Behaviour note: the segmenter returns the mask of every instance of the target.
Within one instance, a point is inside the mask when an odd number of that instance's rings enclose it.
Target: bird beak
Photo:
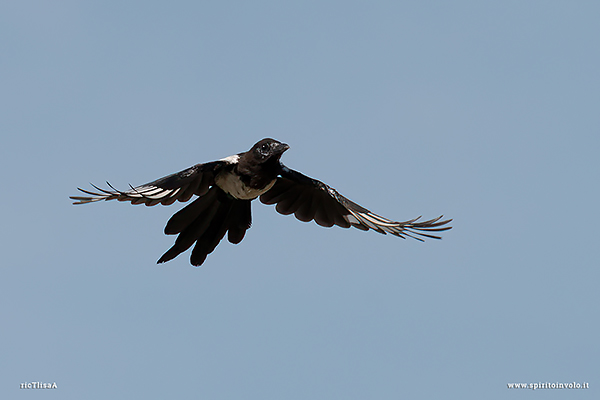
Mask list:
[[[284,143],[280,143],[277,147],[276,151],[280,154],[281,154],[290,148],[290,146],[288,144]]]

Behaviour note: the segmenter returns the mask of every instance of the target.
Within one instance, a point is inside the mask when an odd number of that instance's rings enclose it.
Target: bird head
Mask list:
[[[289,145],[285,144],[273,139],[265,138],[255,144],[250,151],[256,160],[262,163],[266,162],[270,160],[278,160],[285,151],[289,149]]]

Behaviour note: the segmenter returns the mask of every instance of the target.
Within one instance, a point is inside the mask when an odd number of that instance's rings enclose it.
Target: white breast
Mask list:
[[[247,186],[241,181],[237,175],[230,173],[220,173],[215,178],[215,184],[227,193],[237,199],[248,200],[254,199],[272,188],[276,181],[276,178],[263,189],[254,189]]]

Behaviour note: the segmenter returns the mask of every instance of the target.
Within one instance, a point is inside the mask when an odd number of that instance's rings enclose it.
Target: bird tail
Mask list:
[[[240,243],[251,224],[250,200],[238,200],[230,197],[214,185],[208,192],[175,214],[168,222],[165,228],[165,233],[169,235],[178,234],[175,244],[159,259],[158,263],[169,261],[188,249],[196,242],[190,258],[191,264],[199,267],[222,239],[228,230],[228,240],[235,244]]]

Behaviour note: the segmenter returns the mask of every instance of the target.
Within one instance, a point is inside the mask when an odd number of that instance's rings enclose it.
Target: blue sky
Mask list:
[[[23,382],[56,382],[57,388],[42,394],[45,399],[165,398],[266,399],[530,398],[530,390],[507,390],[509,382],[589,382],[587,391],[543,390],[545,399],[598,398],[600,281],[598,239],[600,97],[599,6],[594,2],[519,1],[489,2],[306,1],[302,2],[61,2],[23,1],[0,4],[0,102],[3,257],[0,284],[1,343],[0,396],[13,399],[40,398],[36,390],[18,389]],[[161,234],[167,219],[182,205],[146,207],[113,202],[74,207],[68,198],[77,188],[108,180],[117,187],[141,184],[193,165],[243,151],[263,137],[273,137],[291,145],[282,162],[337,188],[342,194],[378,213],[397,220],[445,215],[455,220],[443,240],[422,243],[363,231],[321,227],[277,214],[272,206],[253,204],[254,225],[240,245],[223,242],[200,269],[189,266],[189,252],[166,264],[154,264],[175,239]]]

